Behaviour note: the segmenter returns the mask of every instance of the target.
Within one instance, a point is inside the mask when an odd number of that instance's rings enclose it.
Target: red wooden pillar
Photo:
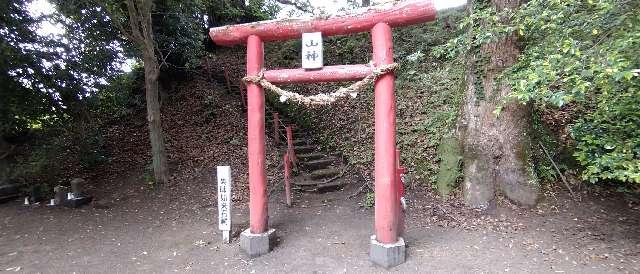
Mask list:
[[[396,124],[395,117],[395,99],[394,90],[395,74],[387,73],[379,78],[375,83],[375,168],[375,231],[377,241],[384,244],[390,244],[398,242],[398,213],[399,207],[396,180],[395,139]],[[386,23],[377,23],[372,30],[373,62],[377,66],[393,63],[392,40],[391,28]]]
[[[251,233],[258,234],[266,232],[268,228],[268,213],[265,170],[265,97],[263,88],[259,85],[252,83],[247,83],[248,127],[248,162],[249,166],[250,210],[250,229]],[[263,68],[264,56],[263,42],[259,36],[252,35],[247,38],[247,76],[257,76]]]
[[[285,190],[285,200],[287,205],[290,206],[292,205],[291,186],[291,161],[289,153],[287,151],[284,156],[284,170]]]
[[[290,125],[286,127],[287,143],[288,150],[287,148],[287,150],[289,154],[289,156],[294,167],[297,165],[297,157],[295,153],[295,149],[293,143],[293,137],[292,126]]]

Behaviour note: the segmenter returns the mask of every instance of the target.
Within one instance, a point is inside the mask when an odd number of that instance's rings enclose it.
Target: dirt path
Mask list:
[[[122,195],[104,196],[110,202],[108,210],[89,207],[80,210],[40,207],[23,207],[18,202],[0,205],[0,272],[47,273],[158,273],[182,272],[203,273],[378,273],[387,271],[368,262],[368,239],[373,229],[373,211],[359,206],[360,198],[346,199],[356,189],[354,185],[341,192],[325,194],[297,194],[295,207],[289,209],[280,202],[280,197],[272,197],[270,205],[271,225],[277,229],[279,244],[272,253],[252,260],[240,253],[237,237],[231,245],[218,244],[220,236],[214,227],[215,211],[212,191],[203,191],[213,186],[203,183],[193,186],[189,197],[165,195],[166,191],[151,191],[132,186]],[[591,197],[577,206],[564,198],[550,199],[534,210],[498,209],[488,215],[483,215],[455,204],[436,200],[430,192],[414,190],[411,199],[406,238],[409,246],[407,262],[389,271],[403,273],[506,272],[569,273],[640,272],[640,214],[638,208],[632,209],[621,201],[610,198]],[[247,223],[244,205],[237,205],[234,221],[240,230]]]

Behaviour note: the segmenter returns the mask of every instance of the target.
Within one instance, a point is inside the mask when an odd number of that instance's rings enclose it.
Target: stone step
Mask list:
[[[342,189],[347,183],[347,182],[343,180],[338,179],[331,182],[326,183],[322,184],[318,184],[316,187],[316,191],[322,193],[334,191]]]
[[[292,181],[293,185],[299,186],[302,187],[311,187],[315,188],[318,184],[322,182],[323,181],[314,180],[308,175],[298,175],[300,176],[296,176]]]
[[[337,163],[339,159],[332,157],[327,157],[325,158],[308,161],[300,161],[303,169],[308,170],[313,170],[324,169]]]
[[[305,154],[300,154],[296,155],[298,159],[300,162],[311,161],[321,159],[325,157],[326,155],[322,153],[309,153]]]
[[[343,188],[347,183],[347,182],[339,179],[339,178],[330,182],[325,181],[332,178],[322,179],[313,179],[311,175],[302,175],[294,178],[292,183],[296,189],[303,191],[310,192],[318,192],[323,193],[338,190]]]
[[[317,150],[317,146],[311,145],[308,145],[304,146],[296,146],[295,149],[295,153],[298,154],[303,154],[315,152]]]
[[[310,178],[314,180],[327,179],[334,177],[340,174],[340,170],[333,168],[327,168],[325,169],[321,169],[315,170],[309,174]]]

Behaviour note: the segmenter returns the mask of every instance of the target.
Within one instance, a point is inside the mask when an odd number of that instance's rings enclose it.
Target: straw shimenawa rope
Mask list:
[[[268,81],[264,77],[264,73],[260,72],[258,76],[247,76],[242,79],[246,83],[248,82],[260,85],[264,88],[280,95],[280,101],[283,102],[289,100],[309,106],[310,105],[327,105],[335,102],[342,98],[349,97],[355,98],[358,94],[361,91],[367,86],[383,75],[396,70],[398,66],[397,62],[392,64],[382,65],[378,67],[363,79],[347,87],[343,87],[332,93],[323,93],[310,96],[306,96],[279,88]]]

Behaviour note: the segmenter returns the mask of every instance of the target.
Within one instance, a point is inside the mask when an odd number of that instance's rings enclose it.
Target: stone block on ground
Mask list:
[[[401,264],[405,262],[406,258],[406,249],[404,239],[398,236],[398,242],[390,244],[385,244],[378,242],[375,235],[372,235],[370,242],[370,260],[374,263],[378,265],[386,268],[390,268]]]
[[[241,233],[240,238],[240,247],[249,257],[254,258],[269,253],[273,248],[275,244],[276,240],[276,236],[275,229],[269,229],[266,233],[255,234],[251,233],[250,229],[247,229]]]
[[[84,193],[85,189],[86,182],[87,181],[81,178],[75,178],[70,181],[71,186],[71,189],[74,194],[79,194]]]
[[[54,199],[56,204],[59,205],[63,203],[66,199],[67,198],[67,194],[69,191],[68,187],[67,187],[59,185],[54,187]]]

